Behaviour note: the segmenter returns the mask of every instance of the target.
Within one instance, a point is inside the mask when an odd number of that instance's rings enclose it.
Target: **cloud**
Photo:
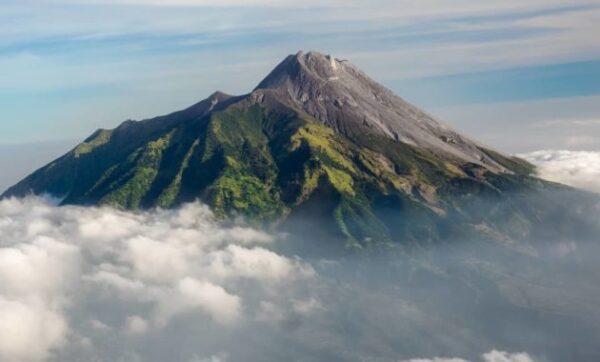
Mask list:
[[[434,357],[436,358],[426,359],[421,358],[406,360],[400,362],[470,362],[468,361],[463,359],[457,358],[442,358]]]
[[[242,226],[222,227],[207,207],[199,204],[190,204],[175,211],[158,210],[144,213],[128,213],[105,208],[56,207],[44,200],[30,198],[25,200],[9,199],[0,201],[0,359],[4,361],[43,361],[76,341],[88,348],[94,347],[95,335],[118,330],[131,337],[160,332],[178,318],[205,318],[203,324],[229,326],[253,317],[246,307],[253,299],[270,300],[273,293],[280,300],[282,293],[272,292],[277,285],[313,277],[314,271],[300,260],[288,258],[266,249],[273,239],[272,235]],[[257,283],[251,290],[243,286],[249,282]]]
[[[0,227],[2,238],[0,252],[0,360],[41,360],[46,358],[50,349],[63,345],[66,341],[68,330],[68,322],[62,311],[69,303],[67,294],[72,290],[73,282],[79,271],[79,253],[77,248],[50,237],[38,235],[40,231],[47,230],[50,222],[38,219],[25,226],[21,224],[23,236],[29,239],[29,243],[20,243],[11,237],[11,233],[6,231],[18,226],[13,224],[10,219],[2,219]],[[12,242],[17,242],[13,245],[5,245]]]
[[[64,316],[52,308],[45,306],[42,300],[35,301],[12,299],[6,299],[0,296],[0,356],[2,360],[11,361],[44,360],[48,357],[50,349],[59,347],[66,342],[67,323]]]
[[[218,1],[212,0],[83,0],[89,4],[113,4],[134,5],[149,6],[172,7],[206,7],[210,8],[219,7],[288,7],[299,7],[312,6],[321,4],[332,5],[340,4],[343,2],[331,0],[327,1],[312,0],[304,1],[301,5],[297,1],[289,0],[222,0]],[[60,0],[56,2],[69,3],[65,0]]]
[[[282,251],[292,244],[300,250],[311,234],[279,243],[280,235],[245,226],[221,224],[204,204],[187,204],[178,209],[125,212],[103,207],[59,207],[39,198],[0,200],[0,360],[10,362],[140,361],[149,362],[245,361],[314,360],[401,360],[413,362],[466,362],[463,356],[482,356],[474,362],[533,362],[528,353],[512,353],[532,345],[531,353],[562,357],[563,351],[578,350],[585,357],[589,350],[595,351],[594,334],[580,328],[580,317],[586,315],[591,326],[596,322],[597,290],[577,271],[573,277],[565,266],[570,259],[578,259],[585,247],[574,242],[559,245],[550,268],[539,258],[512,254],[501,245],[479,245],[502,250],[476,255],[478,248],[452,242],[453,248],[431,249],[423,260],[416,253],[405,260],[403,255],[348,255],[330,260],[321,255],[301,258]],[[553,326],[565,324],[572,339],[563,339],[563,329],[554,334]],[[593,256],[589,276],[593,279],[598,264]],[[509,352],[486,350],[498,344]],[[539,305],[548,316],[537,319]],[[414,356],[427,356],[419,359],[405,360]],[[599,253],[585,252],[590,257]]]
[[[522,353],[512,354],[507,352],[494,350],[488,353],[482,355],[484,362],[535,362],[527,353]]]
[[[176,314],[197,309],[201,310],[210,315],[217,321],[221,323],[231,323],[240,318],[241,312],[241,300],[239,296],[231,294],[222,287],[213,283],[186,277],[178,282],[174,293],[170,293],[163,296],[162,305],[162,314],[161,318],[165,320]]]
[[[600,192],[600,152],[588,151],[548,150],[547,150],[543,150],[519,155],[523,158],[536,165],[538,169],[538,175],[543,178],[552,181],[596,192]]]
[[[210,271],[215,277],[222,278],[240,277],[245,276],[267,281],[280,281],[292,278],[297,275],[311,276],[313,269],[300,266],[302,265],[293,264],[286,258],[266,249],[257,247],[250,248],[246,248],[235,245],[229,245],[226,249],[218,252],[211,254]]]
[[[408,16],[417,14],[456,13],[470,12],[475,13],[492,10],[496,11],[519,10],[542,6],[558,6],[564,3],[560,0],[526,0],[516,3],[493,1],[483,3],[471,0],[456,0],[452,6],[442,0],[426,0],[416,3],[409,0],[377,0],[380,6],[371,11],[384,15],[385,11],[379,7],[386,6],[395,11],[405,8]],[[296,1],[289,0],[164,0],[46,0],[46,2],[68,4],[80,3],[95,4],[120,4],[150,6],[177,7],[206,7],[210,8],[219,7],[253,7],[276,6],[297,8],[309,5],[333,6],[342,5],[364,8],[364,3],[359,0],[309,0],[300,4]],[[591,4],[593,1],[579,1],[578,4]]]
[[[126,326],[126,330],[130,333],[135,334],[141,334],[145,333],[148,329],[149,327],[148,322],[144,319],[138,316],[131,316],[127,318]],[[98,322],[100,327],[105,326],[100,322]]]
[[[228,359],[226,354],[220,353],[222,354],[215,355],[205,358],[195,357],[191,360],[188,362],[226,362]]]
[[[489,352],[482,355],[481,358],[482,362],[536,362],[526,353],[510,353],[503,351],[493,350]],[[437,358],[423,359],[418,358],[402,361],[403,362],[470,362],[464,359],[458,358]]]
[[[552,119],[539,122],[531,124],[531,127],[536,128],[544,128],[548,126],[571,126],[584,127],[591,126],[600,125],[600,118],[573,118],[571,119]]]

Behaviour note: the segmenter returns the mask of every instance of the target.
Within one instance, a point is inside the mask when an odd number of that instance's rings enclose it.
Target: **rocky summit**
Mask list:
[[[578,209],[591,202],[588,194],[536,179],[533,166],[522,160],[492,150],[466,137],[407,102],[373,80],[349,62],[315,52],[300,52],[284,59],[251,93],[241,96],[232,96],[219,92],[185,110],[143,121],[126,121],[114,130],[98,130],[68,153],[35,172],[5,192],[3,197],[48,194],[61,198],[63,204],[108,205],[122,209],[169,208],[196,200],[206,203],[222,219],[242,215],[248,222],[272,225],[284,229],[310,226],[352,248],[398,245],[421,245],[448,240],[452,237],[487,239],[523,247],[513,241],[538,238],[563,238],[588,225],[565,224],[569,214],[578,210],[564,206],[563,195],[576,196]],[[558,232],[547,231],[547,225],[556,225]]]

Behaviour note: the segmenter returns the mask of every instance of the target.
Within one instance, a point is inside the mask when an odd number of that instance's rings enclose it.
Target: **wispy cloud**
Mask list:
[[[535,360],[526,353],[510,353],[503,351],[493,350],[487,353],[486,353],[481,356],[481,360],[484,362],[535,362]],[[470,361],[460,358],[450,358],[437,357],[433,358],[420,358],[402,361],[400,362],[468,362]]]
[[[486,64],[494,59],[494,65],[525,61],[532,56],[538,57],[563,55],[578,56],[574,51],[592,53],[598,50],[592,38],[600,9],[585,0],[566,7],[562,1],[544,2],[531,0],[517,5],[512,2],[483,2],[465,1],[453,2],[451,7],[447,2],[433,0],[418,2],[392,2],[384,0],[370,6],[356,0],[340,7],[338,1],[328,1],[301,7],[290,1],[268,1],[244,2],[243,6],[236,2],[130,0],[107,2],[70,2],[60,1],[55,4],[40,2],[15,3],[6,14],[0,38],[5,44],[4,51],[32,51],[38,53],[45,50],[76,51],[102,39],[112,39],[112,46],[127,44],[145,47],[171,43],[183,47],[198,44],[203,45],[237,39],[253,47],[261,45],[277,46],[278,42],[288,42],[291,36],[298,43],[328,46],[338,43],[332,50],[341,50],[351,55],[359,55],[362,48],[375,56],[384,50],[389,57],[399,50],[421,56],[423,51],[467,51],[467,55],[480,55],[464,65],[465,70],[477,63]],[[353,37],[355,42],[352,48],[340,46],[338,41],[346,37]],[[14,27],[14,19],[19,19],[28,26]],[[311,34],[320,34],[318,41],[308,38]],[[528,49],[519,49],[516,44],[529,45]],[[481,47],[480,54],[468,54],[478,50],[477,46]],[[147,5],[160,4],[158,9]],[[168,38],[176,35],[184,39]],[[280,6],[264,8],[269,4]],[[253,39],[245,39],[249,34]]]
[[[570,126],[583,127],[600,125],[600,118],[581,118],[567,119],[561,118],[563,119],[552,119],[532,124],[531,127],[536,128],[543,128],[549,126]]]

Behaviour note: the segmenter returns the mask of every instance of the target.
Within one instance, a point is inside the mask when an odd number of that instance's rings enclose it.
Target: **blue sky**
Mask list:
[[[392,90],[470,135],[505,151],[519,152],[542,148],[600,149],[600,39],[600,1],[532,0],[511,1],[489,0],[383,0],[359,1],[221,0],[0,0],[0,145],[82,139],[97,128],[115,126],[127,118],[140,119],[177,110],[198,101],[218,89],[230,93],[248,93],[273,66],[289,53],[313,49],[347,58]]]

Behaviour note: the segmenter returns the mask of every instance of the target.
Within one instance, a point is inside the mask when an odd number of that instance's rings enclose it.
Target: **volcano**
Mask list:
[[[589,198],[587,194],[535,178],[532,164],[481,145],[407,102],[370,78],[348,61],[315,52],[288,55],[249,95],[233,96],[219,92],[182,111],[142,121],[126,121],[114,130],[98,130],[68,153],[35,172],[5,192],[2,197],[48,194],[58,197],[63,204],[88,205],[107,205],[122,209],[172,208],[197,199],[208,204],[217,216],[226,219],[242,216],[249,222],[289,228],[310,226],[352,248],[401,244],[411,245],[444,241],[450,235],[468,238],[484,238],[504,242],[541,237],[566,237],[582,225],[565,224],[570,210],[559,197],[547,197],[547,190],[576,195],[583,205]],[[547,231],[548,224],[556,225],[558,233]]]

